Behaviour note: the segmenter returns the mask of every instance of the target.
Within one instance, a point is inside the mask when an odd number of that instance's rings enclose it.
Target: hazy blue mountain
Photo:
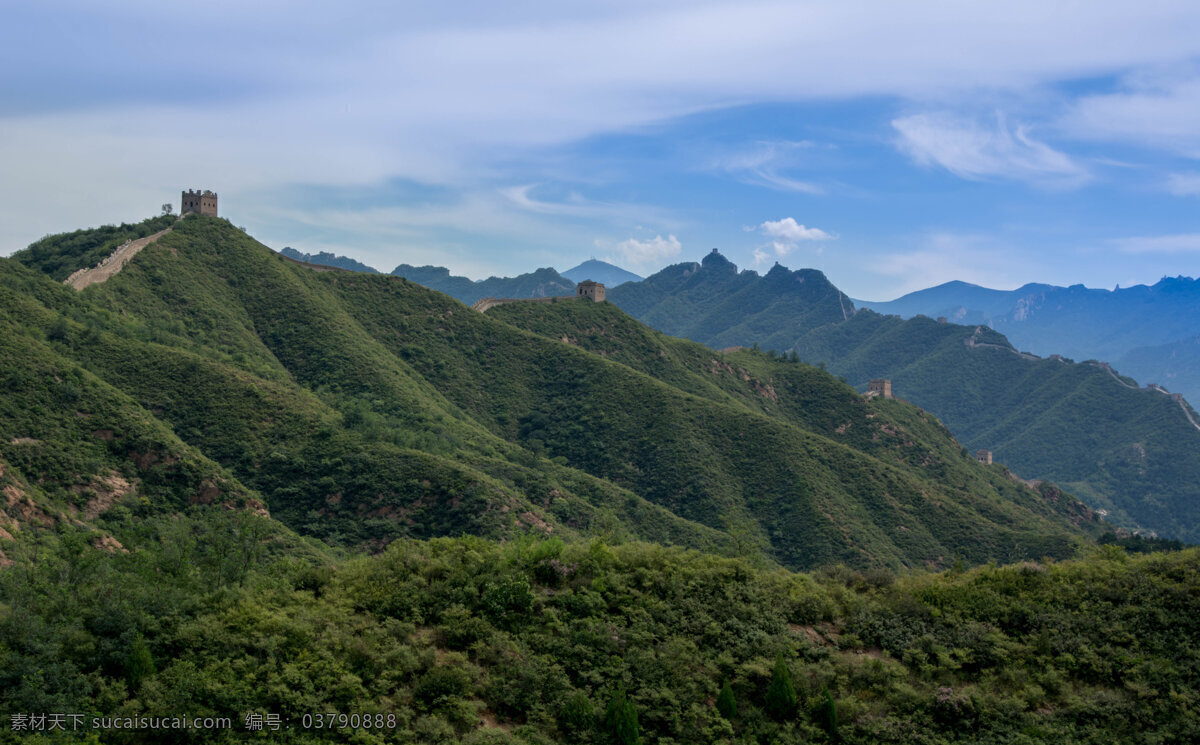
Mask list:
[[[465,277],[451,275],[447,268],[430,266],[414,267],[403,263],[392,270],[391,275],[400,276],[423,286],[442,292],[468,305],[486,297],[509,298],[522,298],[568,296],[574,296],[576,283],[564,277],[552,268],[543,268],[511,278],[493,277],[480,281],[473,281]]]
[[[1129,351],[1114,363],[1117,368],[1141,381],[1161,385],[1172,391],[1181,393],[1191,401],[1200,401],[1200,334],[1186,339],[1159,345],[1139,347]]]
[[[591,280],[605,284],[607,288],[612,288],[628,282],[634,282],[641,281],[642,277],[610,263],[594,259],[591,259],[561,273],[565,277],[577,283],[587,280]]]
[[[1164,278],[1152,286],[1140,285],[1112,290],[1032,284],[1010,291],[993,290],[961,282],[952,282],[909,294],[888,302],[855,301],[882,314],[942,316],[959,323],[986,324],[1006,335],[1017,347],[1043,356],[1055,353],[1078,359],[1097,359],[1116,363],[1121,370],[1144,382],[1156,382],[1193,400],[1200,400],[1200,373],[1194,365],[1193,340],[1200,332],[1200,280],[1181,277]]]
[[[381,273],[376,269],[351,258],[326,252],[320,252],[316,254],[304,253],[290,247],[286,247],[279,252],[285,256],[294,260],[307,263],[334,267],[354,271],[376,274]]]
[[[894,314],[907,318],[920,314],[934,318],[943,317],[958,323],[986,323],[989,319],[1009,313],[1022,298],[1056,288],[1050,285],[1032,283],[1011,291],[991,289],[960,281],[951,281],[944,284],[910,293],[891,301],[853,300],[858,308],[869,308],[885,315]]]

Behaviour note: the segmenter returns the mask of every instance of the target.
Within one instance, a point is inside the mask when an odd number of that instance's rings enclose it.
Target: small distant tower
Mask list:
[[[190,190],[182,192],[181,203],[181,215],[192,213],[214,217],[218,216],[218,194],[209,190]]]
[[[596,302],[601,302],[605,300],[605,285],[590,280],[586,280],[577,284],[577,290],[576,297],[590,299]]]
[[[893,398],[891,383],[890,379],[873,379],[869,381],[868,394],[873,394],[882,398],[891,399]]]
[[[981,449],[976,451],[975,456],[977,461],[983,464],[989,465],[993,463],[993,456],[992,451]]]

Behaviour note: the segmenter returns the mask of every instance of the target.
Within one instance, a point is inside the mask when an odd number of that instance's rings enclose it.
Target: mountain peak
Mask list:
[[[736,271],[737,268],[735,264],[721,254],[717,248],[713,248],[711,252],[702,259],[701,264],[704,269],[730,271]]]
[[[561,273],[561,275],[577,283],[587,280],[603,283],[610,288],[618,286],[627,282],[634,282],[641,281],[642,277],[610,263],[595,259],[591,259]]]

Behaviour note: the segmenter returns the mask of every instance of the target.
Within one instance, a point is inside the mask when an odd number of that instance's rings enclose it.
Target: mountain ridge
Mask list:
[[[1130,390],[1099,367],[1080,365],[1061,357],[1043,360],[1016,350],[1004,336],[984,325],[962,326],[921,317],[905,321],[866,309],[858,310],[817,271],[774,269],[765,277],[738,269],[722,257],[711,262],[678,264],[611,292],[608,299],[649,325],[719,348],[757,345],[767,349],[798,352],[802,359],[824,365],[863,391],[871,378],[891,378],[897,394],[937,414],[969,448],[986,449],[1026,478],[1046,478],[1069,486],[1121,524],[1196,539],[1200,534],[1195,484],[1200,478],[1200,464],[1187,444],[1196,441],[1196,434],[1184,411],[1155,389]],[[810,283],[807,296],[792,291],[787,283],[802,277]],[[1057,406],[1060,399],[1073,402],[1066,409]]]
[[[501,306],[484,315],[399,277],[313,270],[274,254],[220,219],[189,217],[105,283],[71,295],[54,292],[39,327],[56,326],[55,313],[73,318],[49,343],[54,355],[80,361],[130,399],[139,415],[157,419],[241,484],[275,516],[300,533],[351,547],[378,547],[400,538],[472,533],[497,538],[530,529],[577,537],[602,531],[725,552],[741,547],[788,566],[938,564],[958,555],[969,562],[1076,553],[1100,527],[1071,497],[1052,487],[1034,491],[972,461],[944,430],[902,403],[867,406],[856,393],[817,369],[752,353],[735,366],[697,345],[653,334],[609,304],[581,301]],[[562,342],[598,326],[644,346],[641,356]],[[778,405],[779,395],[800,400],[815,386],[830,393],[817,401],[834,419],[813,420],[803,407]],[[530,327],[524,312],[556,321],[556,334]],[[134,480],[144,476],[136,462],[118,465]],[[723,381],[718,387],[699,385],[712,375]],[[17,446],[0,444],[6,459]],[[24,269],[25,283],[41,285]]]

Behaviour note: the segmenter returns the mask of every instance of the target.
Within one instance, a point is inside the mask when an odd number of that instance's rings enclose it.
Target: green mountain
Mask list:
[[[446,294],[469,306],[486,297],[505,298],[523,298],[574,296],[576,283],[560,275],[553,268],[543,268],[511,278],[492,277],[481,281],[473,281],[465,277],[451,276],[447,268],[430,266],[417,267],[401,264],[392,271],[392,275],[402,277],[426,287]]]
[[[1156,390],[1142,389],[1105,366],[1017,353],[1003,336],[991,329],[938,323],[928,318],[902,319],[865,310],[855,313],[845,297],[814,269],[791,272],[777,266],[764,276],[741,271],[714,253],[701,264],[677,264],[643,281],[613,289],[608,299],[650,325],[718,348],[739,345],[798,352],[801,359],[822,364],[862,391],[871,378],[891,378],[895,393],[937,415],[967,448],[992,450],[996,459],[1027,479],[1050,479],[1075,492],[1118,524],[1152,530],[1187,540],[1200,540],[1200,432],[1187,417],[1196,412]]]
[[[565,277],[576,283],[588,280],[599,282],[610,288],[629,282],[641,281],[642,277],[610,263],[594,259],[591,259],[561,273]]]
[[[699,263],[687,263],[670,266],[640,282],[627,283],[608,292],[607,299],[640,321],[665,333],[698,341],[718,349],[733,346],[750,346],[756,343],[765,348],[787,350],[798,336],[813,328],[845,319],[855,310],[852,302],[816,270],[789,271],[777,263],[765,276],[752,271],[738,271],[736,266],[715,249]]]
[[[885,314],[943,316],[954,322],[974,325],[985,324],[1006,335],[1017,347],[1045,356],[1055,353],[1078,359],[1096,359],[1110,362],[1143,382],[1156,382],[1192,400],[1200,400],[1200,380],[1188,365],[1196,356],[1187,357],[1196,336],[1196,318],[1200,317],[1200,280],[1181,276],[1163,278],[1152,286],[1140,285],[1112,290],[1032,284],[1010,291],[998,291],[954,281],[907,295],[890,302],[855,301],[860,305]]]
[[[401,278],[315,269],[276,255],[221,219],[193,216],[173,224],[139,225],[49,237],[0,266],[0,742],[328,742],[539,745],[554,743],[744,743],[1191,742],[1200,734],[1200,551],[1130,557],[1169,544],[1140,538],[1090,540],[1099,528],[1079,502],[1047,483],[1031,490],[998,467],[975,463],[936,419],[904,401],[865,398],[818,368],[750,349],[724,353],[653,331],[605,302],[509,303],[483,314]],[[59,281],[118,245],[171,227],[106,280],[77,291]],[[1014,567],[962,565],[1020,557]],[[781,565],[824,567],[800,575]]]
[[[797,569],[829,563],[902,566],[1071,555],[1096,526],[1076,501],[1047,485],[1035,491],[973,461],[940,425],[915,408],[894,402],[869,402],[819,370],[757,354],[716,356],[704,347],[654,334],[610,305],[575,301],[506,305],[485,316],[402,278],[314,270],[278,256],[220,219],[184,219],[109,280],[76,293],[20,264],[31,257],[70,252],[51,238],[3,263],[12,309],[11,334],[37,338],[33,349],[125,402],[126,414],[156,425],[175,448],[162,462],[195,453],[197,476],[148,507],[174,508],[183,499],[221,501],[226,491],[255,500],[295,531],[340,545],[371,548],[401,537],[471,534],[501,537],[532,528],[567,536],[602,533],[719,551],[755,554]],[[66,500],[76,483],[93,483],[116,472],[137,491],[144,474],[121,421],[94,419],[90,396],[79,392],[91,431],[104,431],[106,462],[53,466],[67,477],[43,482]],[[59,424],[33,419],[22,437],[58,447],[43,457],[65,460],[82,431],[69,410]],[[45,396],[44,376],[30,372],[10,397],[15,412],[28,411],[27,396]],[[0,443],[0,454],[30,486],[45,465],[23,467],[21,444]],[[627,341],[594,350],[572,342],[600,328]],[[201,482],[219,478],[230,485],[206,490]]]
[[[1114,366],[1140,381],[1161,385],[1173,392],[1179,392],[1190,401],[1200,401],[1200,334],[1163,344],[1134,347],[1113,361]]]
[[[304,253],[290,247],[285,247],[279,252],[284,256],[297,261],[307,263],[333,267],[353,271],[371,273],[380,273],[375,269],[351,258],[333,254],[329,252],[320,252],[316,254]]]

